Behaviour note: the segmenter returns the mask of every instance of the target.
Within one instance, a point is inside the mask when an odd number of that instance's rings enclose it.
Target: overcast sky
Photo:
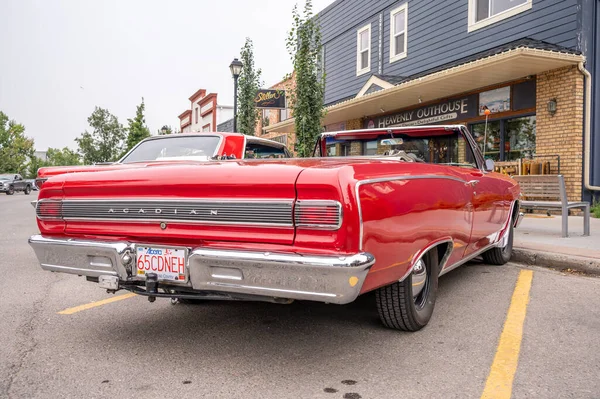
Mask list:
[[[107,108],[125,125],[134,116],[136,107],[144,96],[146,107],[146,121],[153,135],[164,123],[178,128],[178,115],[190,106],[188,99],[199,87],[218,94],[219,103],[233,105],[233,81],[228,67],[233,57],[237,57],[247,35],[254,41],[256,66],[262,69],[266,87],[278,82],[292,69],[285,45],[285,36],[291,25],[291,12],[296,0],[263,0],[259,2],[243,0],[174,0],[170,1],[148,0],[0,0],[0,110],[26,127],[26,134],[35,139],[36,149],[45,150],[49,147],[76,147],[74,139],[88,128],[87,119],[96,106]],[[312,0],[315,13],[330,5],[334,0]]]

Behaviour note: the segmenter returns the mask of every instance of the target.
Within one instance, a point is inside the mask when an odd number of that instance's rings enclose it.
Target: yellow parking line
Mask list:
[[[514,377],[517,369],[521,343],[522,339],[524,322],[526,314],[533,274],[532,270],[521,270],[513,294],[511,302],[506,318],[503,330],[501,334],[496,354],[489,373],[481,399],[509,399],[511,396]]]
[[[121,295],[106,299],[74,307],[63,310],[57,313],[63,315],[69,315],[85,310],[100,306],[122,300],[130,298],[137,295],[134,293],[130,293]]]

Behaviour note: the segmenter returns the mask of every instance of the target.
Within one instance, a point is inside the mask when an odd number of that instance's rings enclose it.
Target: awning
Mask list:
[[[376,115],[408,107],[423,102],[446,98],[500,83],[509,82],[532,75],[536,75],[548,71],[580,63],[585,61],[584,55],[541,49],[523,47],[508,50],[504,52],[468,62],[400,83],[398,85],[348,100],[328,107],[323,121],[323,125],[338,123],[353,119]],[[289,119],[266,127],[266,132],[295,132],[294,119]]]

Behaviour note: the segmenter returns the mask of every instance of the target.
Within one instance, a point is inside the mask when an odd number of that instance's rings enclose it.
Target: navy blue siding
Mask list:
[[[379,14],[383,12],[382,71],[384,75],[409,76],[521,38],[531,38],[579,50],[578,33],[580,29],[578,0],[534,0],[532,9],[470,33],[468,31],[468,0],[410,0],[406,1],[382,0],[371,1],[359,0],[339,0],[319,14],[325,49],[325,60],[326,82],[325,103],[329,104],[355,95],[373,73],[378,73],[378,52]],[[390,11],[408,1],[408,36],[407,57],[390,64],[389,59]],[[358,29],[371,22],[371,72],[361,76],[356,77],[356,33]]]

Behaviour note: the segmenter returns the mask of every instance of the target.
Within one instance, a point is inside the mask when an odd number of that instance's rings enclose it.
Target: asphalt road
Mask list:
[[[199,305],[171,305],[167,299],[151,303],[137,296],[66,315],[57,313],[68,308],[114,297],[80,277],[41,271],[26,238],[37,231],[30,202],[36,196],[19,193],[13,196],[0,195],[1,256],[0,261],[0,397],[14,398],[176,398],[481,398],[494,360],[520,270],[516,265],[496,267],[474,262],[441,277],[438,300],[432,321],[424,330],[411,334],[386,329],[379,324],[372,295],[346,306],[305,303],[286,305],[259,303],[210,302]],[[600,398],[600,279],[552,272],[544,269],[533,269],[533,277],[522,335],[510,337],[521,344],[512,390],[512,398]]]

